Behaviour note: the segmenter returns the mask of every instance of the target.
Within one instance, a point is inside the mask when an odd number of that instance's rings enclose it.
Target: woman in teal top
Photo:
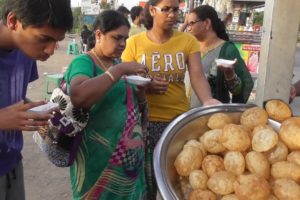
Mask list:
[[[144,101],[144,96],[142,92],[138,92],[134,86],[128,84],[125,79],[120,79],[123,75],[134,74],[146,74],[147,68],[144,66],[133,62],[129,63],[118,63],[118,59],[125,47],[130,26],[127,20],[121,15],[115,11],[109,10],[101,13],[96,19],[94,26],[94,30],[96,41],[95,47],[86,55],[80,55],[73,60],[65,74],[72,103],[77,107],[90,109],[90,116],[88,124],[84,131],[83,139],[77,154],[76,160],[70,169],[70,173],[73,195],[73,199],[111,199],[134,200],[145,199],[144,156],[144,146],[142,133],[139,121],[139,112],[138,101]]]
[[[187,30],[195,36],[199,42],[202,59],[202,64],[211,88],[213,97],[224,103],[246,103],[249,97],[253,87],[253,80],[243,60],[240,55],[238,50],[233,43],[229,41],[229,37],[226,33],[224,24],[218,17],[217,13],[212,6],[203,5],[205,6],[200,6],[191,11],[187,19]],[[235,64],[228,68],[221,66],[217,66],[214,59],[221,58],[229,60],[236,60]],[[201,105],[192,91],[191,98],[191,107],[196,107]]]

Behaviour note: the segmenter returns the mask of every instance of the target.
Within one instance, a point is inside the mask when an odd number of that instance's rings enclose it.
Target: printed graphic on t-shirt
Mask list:
[[[177,52],[173,57],[172,54],[167,53],[163,54],[159,52],[153,52],[151,55],[146,55],[144,52],[142,55],[141,64],[148,66],[149,70],[149,74],[150,78],[153,78],[158,76],[165,79],[169,82],[183,82],[184,80],[186,65],[184,52]]]

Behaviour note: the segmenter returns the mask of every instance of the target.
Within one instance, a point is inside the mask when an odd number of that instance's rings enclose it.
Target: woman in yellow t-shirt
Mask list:
[[[219,104],[220,102],[212,98],[209,85],[202,71],[199,46],[196,39],[190,34],[177,31],[173,29],[178,19],[179,4],[179,0],[149,0],[145,9],[145,25],[148,31],[133,36],[128,39],[126,48],[122,55],[122,61],[136,61],[147,66],[149,70],[149,74],[153,80],[146,88],[146,95],[149,107],[149,119],[148,134],[146,138],[146,164],[148,189],[149,199],[154,199],[156,192],[156,185],[153,172],[152,161],[153,151],[155,146],[166,126],[176,117],[189,109],[189,104],[185,93],[184,78],[187,66],[191,79],[192,86],[197,96],[204,106],[207,105]]]

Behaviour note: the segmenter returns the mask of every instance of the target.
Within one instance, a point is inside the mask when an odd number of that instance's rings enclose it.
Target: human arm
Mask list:
[[[300,80],[299,80],[291,86],[290,99],[290,103],[298,96],[300,96]]]
[[[201,59],[199,51],[194,53],[191,53],[188,57],[188,66],[191,84],[192,87],[196,95],[203,105],[204,106],[219,104],[222,103],[217,100],[212,98],[211,91],[209,84],[206,78],[202,69]]]
[[[74,105],[81,108],[89,108],[102,98],[123,75],[136,74],[147,74],[147,68],[143,65],[139,64],[135,62],[124,62],[111,67],[108,71],[104,73],[99,76],[92,78],[85,76],[78,76],[72,79],[70,83],[70,88],[71,100]]]
[[[51,111],[47,112],[40,113],[38,112],[33,112],[27,111],[30,109],[44,104],[47,102],[43,101],[26,103],[23,102],[25,101],[21,101],[17,103],[4,108],[0,109],[0,130],[17,130],[30,131],[34,131],[39,130],[40,126],[44,126],[48,124],[47,120],[52,117]]]
[[[145,91],[148,93],[164,94],[168,88],[168,86],[169,82],[164,79],[157,74],[153,77],[151,82],[145,86]],[[127,62],[132,61],[137,61],[137,49],[136,51],[137,46],[137,42],[136,42],[134,37],[130,37],[126,42],[126,47],[122,54],[122,60]]]
[[[236,63],[232,67],[233,71],[231,70],[232,75],[227,73],[227,75],[224,71],[224,85],[225,83],[227,89],[232,93],[232,102],[235,103],[246,103],[249,97],[253,87],[254,83],[250,73],[247,68],[247,67],[238,50],[235,45],[231,42],[226,42],[222,47],[221,52],[220,50],[219,58],[221,58],[231,60],[236,60]]]
[[[188,23],[188,17],[189,13],[186,13],[185,15],[185,19],[183,24],[181,24],[178,28],[179,31],[184,32],[186,30]]]
[[[294,85],[296,92],[296,96],[300,96],[300,80],[298,80]]]

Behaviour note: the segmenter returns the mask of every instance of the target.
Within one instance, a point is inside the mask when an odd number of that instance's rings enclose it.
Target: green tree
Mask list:
[[[261,25],[262,27],[263,24],[264,12],[255,12],[254,15],[253,20],[253,24],[256,25]]]
[[[2,19],[3,11],[3,7],[4,3],[6,0],[0,0],[0,19]]]
[[[81,12],[81,7],[75,7],[77,8],[73,8],[73,26],[72,33],[79,33],[81,29],[83,18],[83,16]]]
[[[110,4],[106,2],[101,2],[100,4],[100,8],[103,9],[111,9],[111,4]]]

